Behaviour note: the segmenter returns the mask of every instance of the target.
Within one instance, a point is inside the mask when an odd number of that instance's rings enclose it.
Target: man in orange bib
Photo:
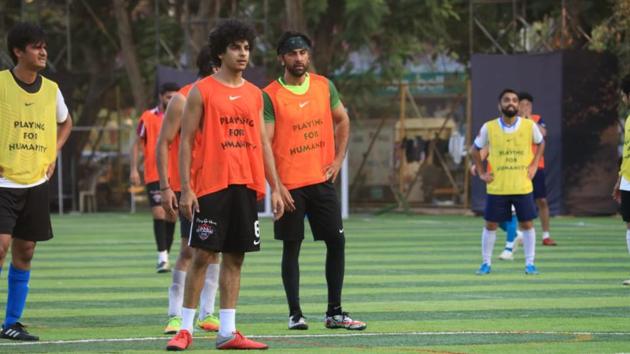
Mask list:
[[[252,28],[237,20],[226,20],[210,32],[209,40],[212,59],[222,64],[217,73],[197,82],[188,95],[181,127],[180,159],[181,195],[179,206],[185,217],[193,222],[188,243],[193,249],[193,258],[186,275],[181,330],[167,343],[167,350],[184,350],[192,344],[193,322],[208,264],[217,257],[218,252],[222,253],[219,282],[220,292],[219,330],[216,340],[216,349],[267,349],[267,345],[248,339],[236,330],[235,317],[244,253],[259,250],[261,241],[259,223],[257,219],[257,198],[263,197],[265,192],[265,174],[271,188],[272,208],[277,219],[282,216],[284,209],[278,190],[278,183],[271,147],[264,128],[262,93],[257,87],[243,79],[242,74],[247,67],[255,36]],[[198,131],[200,138],[195,144],[195,161],[191,162],[191,153],[193,141]]]
[[[282,277],[289,307],[288,329],[308,329],[299,301],[299,267],[298,258],[304,234],[304,217],[307,216],[315,239],[325,241],[327,249],[325,273],[328,287],[328,306],[324,323],[327,328],[345,328],[351,330],[364,330],[367,324],[354,320],[341,308],[341,295],[343,283],[345,262],[345,238],[339,201],[333,184],[346,153],[350,125],[347,113],[332,82],[325,77],[308,72],[312,43],[306,35],[296,32],[285,32],[280,39],[277,48],[278,58],[284,68],[284,74],[264,89],[266,129],[271,140],[278,173],[281,181],[280,192],[288,212],[274,224],[275,239],[283,240]]]
[[[176,217],[167,215],[161,205],[161,198],[159,184],[159,177],[156,160],[156,146],[163,119],[163,115],[170,100],[180,88],[174,83],[164,83],[159,90],[159,105],[142,113],[138,124],[137,136],[132,146],[130,154],[130,181],[132,185],[138,186],[141,182],[138,170],[138,147],[142,141],[144,160],[144,180],[153,217],[153,226],[158,255],[157,272],[161,273],[170,272],[168,257],[173,240]]]
[[[538,210],[542,228],[542,246],[556,246],[557,244],[550,236],[550,217],[549,206],[547,200],[545,165],[544,156],[542,156],[539,161],[538,168],[532,181],[533,185],[533,194]],[[540,115],[532,114],[534,99],[532,95],[526,92],[521,92],[519,95],[519,115],[524,118],[533,120],[537,125],[542,134],[546,139],[547,133],[546,126],[544,121]],[[532,150],[535,152],[538,146],[534,145]]]
[[[166,214],[175,217],[179,214],[181,239],[179,254],[172,273],[172,282],[169,288],[168,322],[164,330],[164,334],[174,334],[181,329],[183,297],[186,273],[192,258],[192,249],[188,245],[191,223],[179,212],[178,201],[181,189],[178,165],[181,119],[188,94],[195,83],[193,82],[182,87],[170,101],[167,107],[157,143],[157,162],[160,181],[161,202]],[[200,312],[197,327],[203,330],[216,332],[219,327],[219,319],[213,315],[219,274],[219,255],[208,265],[204,285],[200,297]],[[214,73],[219,67],[212,62],[209,47],[204,46],[197,57],[198,79],[202,79]]]

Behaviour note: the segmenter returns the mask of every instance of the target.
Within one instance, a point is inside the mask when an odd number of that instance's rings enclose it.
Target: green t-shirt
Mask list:
[[[293,93],[297,95],[304,95],[308,91],[310,84],[310,75],[307,74],[304,82],[300,85],[287,85],[281,76],[278,81],[281,85]],[[275,112],[273,106],[272,100],[267,93],[263,91],[264,109],[264,118],[265,122],[270,123],[275,122]],[[328,79],[329,85],[330,97],[330,101],[331,109],[336,108],[341,102],[338,91],[332,81]]]

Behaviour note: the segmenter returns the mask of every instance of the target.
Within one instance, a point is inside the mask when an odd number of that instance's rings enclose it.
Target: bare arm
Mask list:
[[[70,134],[73,126],[71,117],[68,115],[63,123],[57,123],[57,133],[56,150],[59,151],[62,149]],[[56,165],[56,161],[53,161],[48,167],[46,171],[46,176],[49,180],[51,178],[55,170]],[[0,177],[2,174],[2,170],[0,167]]]
[[[615,184],[613,188],[612,195],[611,193],[613,200],[614,200],[618,203],[621,203],[621,198],[620,185],[622,176],[620,175],[619,175]]]
[[[528,174],[530,179],[534,179],[533,178],[538,168],[538,164],[544,152],[545,144],[544,138],[539,145],[538,143],[538,147],[535,155],[534,158],[530,164],[528,168]]]
[[[482,162],[486,160],[488,155],[488,149],[489,148],[485,147],[480,150],[478,150]],[[470,173],[474,176],[478,175],[477,174],[477,169],[476,165],[473,160],[473,164],[470,167]],[[470,153],[471,153],[472,156],[472,150]]]
[[[68,138],[71,132],[73,125],[73,123],[70,115],[68,115],[63,123],[57,125],[57,141],[56,145],[57,151],[61,150]]]
[[[274,137],[275,133],[275,123],[269,123],[265,122],[265,128],[267,136],[268,139],[270,143],[273,142]]]
[[[333,164],[326,168],[325,172],[327,179],[335,180],[338,174],[346,154],[348,144],[350,129],[350,120],[343,103],[340,102],[332,111],[332,114],[334,126],[335,148],[335,158]]]
[[[132,185],[140,185],[140,178],[138,170],[138,155],[140,139],[137,135],[134,137],[134,141],[131,147],[130,154],[130,181]]]
[[[169,186],[168,167],[169,147],[173,142],[180,128],[181,122],[181,117],[185,103],[185,99],[183,95],[177,93],[169,102],[159,134],[156,147],[157,163],[157,167],[159,175],[160,183],[161,204],[166,213],[173,217],[177,216],[178,203],[175,193]]]
[[[263,110],[261,109],[259,114],[260,118],[260,136],[263,147],[263,156],[265,171],[265,175],[271,189],[271,198],[273,213],[276,220],[282,217],[284,210],[284,204],[280,192],[280,186],[281,184],[277,174],[273,152],[271,147],[270,138],[267,134],[270,129],[273,138],[274,128],[273,124],[266,124],[264,119]]]
[[[162,126],[158,137],[156,149],[157,159],[157,165],[160,181],[160,189],[169,188],[168,173],[168,152],[169,146],[175,138],[180,128],[182,115],[185,103],[185,99],[182,94],[177,94],[170,100],[166,110]]]
[[[485,169],[482,162],[482,161],[486,158],[482,157],[481,150],[480,150],[473,144],[470,148],[469,152],[472,158],[475,168],[479,175],[483,175],[485,173]]]
[[[184,111],[181,121],[181,138],[179,154],[179,169],[181,181],[182,194],[180,200],[180,207],[184,216],[191,221],[193,211],[197,212],[199,208],[197,200],[191,187],[190,175],[192,150],[195,134],[201,121],[203,113],[203,103],[200,91],[195,85],[190,92],[186,100]]]

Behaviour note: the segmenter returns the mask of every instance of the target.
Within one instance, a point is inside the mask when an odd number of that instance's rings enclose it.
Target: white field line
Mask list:
[[[440,331],[436,332],[356,332],[341,334],[331,334],[277,335],[248,335],[249,338],[274,339],[325,338],[364,337],[387,336],[441,336],[464,335],[530,335],[534,334],[543,335],[565,335],[569,336],[588,335],[630,336],[630,332],[582,332],[560,331]],[[95,343],[110,343],[148,341],[166,341],[171,337],[167,336],[159,337],[112,338],[71,340],[38,341],[34,342],[6,342],[0,343],[0,347],[5,346],[44,345],[53,344],[72,344]],[[194,337],[199,339],[208,337]]]

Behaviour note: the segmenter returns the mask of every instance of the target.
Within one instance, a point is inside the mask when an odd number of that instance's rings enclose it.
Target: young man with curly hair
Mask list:
[[[271,188],[272,209],[277,219],[283,215],[283,204],[278,192],[278,182],[271,147],[264,128],[262,93],[257,87],[243,79],[242,74],[247,67],[255,36],[251,27],[237,20],[229,20],[220,24],[210,34],[209,39],[212,58],[221,63],[217,73],[197,82],[188,95],[182,122],[180,153],[181,196],[179,206],[186,218],[192,221],[189,244],[193,249],[193,259],[186,275],[181,330],[168,342],[167,350],[184,350],[192,344],[193,322],[208,264],[221,252],[222,256],[219,280],[220,293],[219,330],[216,340],[216,349],[267,349],[267,345],[244,337],[236,328],[235,321],[236,307],[240,286],[241,270],[245,252],[259,251],[261,242],[259,224],[257,218],[257,199],[265,194],[265,175]],[[195,161],[191,162],[191,148],[197,134]]]

